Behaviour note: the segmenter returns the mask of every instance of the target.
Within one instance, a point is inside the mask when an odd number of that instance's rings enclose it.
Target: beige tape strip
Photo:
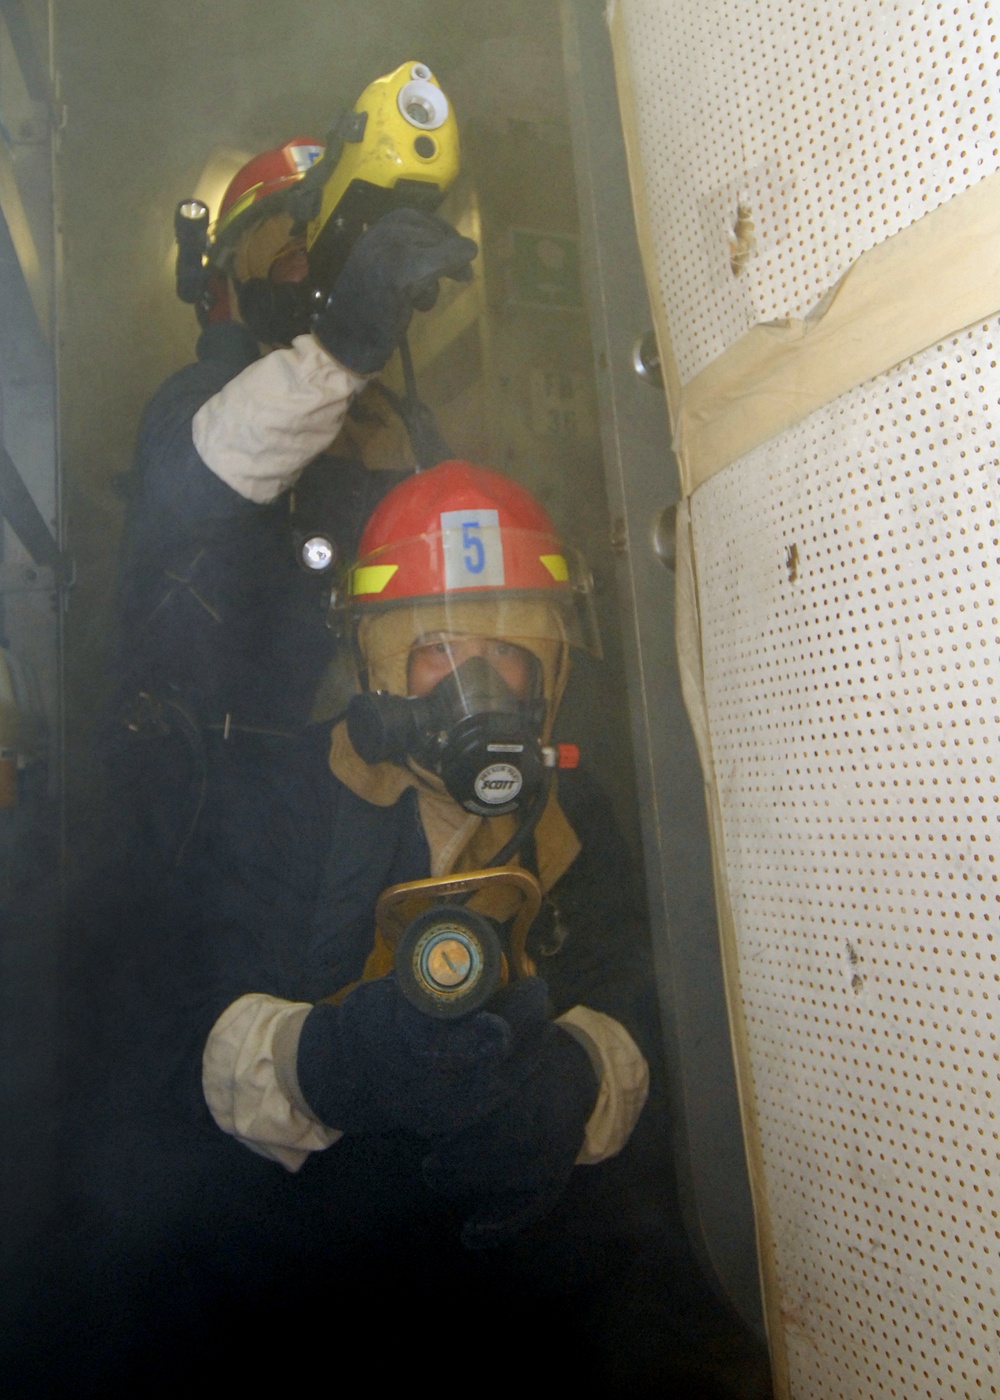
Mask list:
[[[687,495],[719,470],[862,383],[1000,310],[1000,174],[993,174],[859,257],[813,312],[803,319],[756,325],[683,388],[674,439]]]

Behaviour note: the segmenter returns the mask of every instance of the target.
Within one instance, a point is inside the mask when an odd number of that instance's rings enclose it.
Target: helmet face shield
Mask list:
[[[591,576],[582,555],[563,546],[546,512],[524,487],[502,475],[463,461],[450,461],[405,479],[384,497],[371,516],[361,537],[358,559],[344,579],[333,601],[334,617],[355,640],[368,690],[410,696],[412,660],[428,645],[450,647],[457,661],[474,650],[488,661],[486,641],[524,650],[538,661],[546,712],[544,731],[547,737],[564,689],[572,645],[600,656]]]
[[[561,545],[551,533],[492,527],[475,530],[468,522],[394,542],[360,557],[333,598],[334,613],[354,629],[364,616],[403,612],[410,620],[398,630],[413,643],[421,634],[492,637],[533,650],[532,642],[558,640],[600,658],[601,648],[593,600],[593,582],[586,562],[577,550]],[[415,584],[420,592],[403,594],[401,590]]]
[[[529,665],[520,669],[533,672],[529,690],[551,699],[561,692],[568,641],[562,610],[541,599],[497,597],[485,599],[443,599],[407,600],[380,610],[365,610],[355,616],[355,641],[366,666],[369,687],[401,695],[419,693],[418,675],[428,676],[425,653],[441,652],[439,671],[456,669],[471,656],[480,656],[510,684],[518,679],[517,658],[521,652],[537,661],[539,671]]]

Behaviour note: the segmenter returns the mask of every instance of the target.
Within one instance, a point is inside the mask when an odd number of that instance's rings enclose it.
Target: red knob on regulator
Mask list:
[[[542,750],[544,766],[548,768],[573,769],[579,767],[580,755],[579,745],[567,743],[561,743],[555,746],[547,746]]]

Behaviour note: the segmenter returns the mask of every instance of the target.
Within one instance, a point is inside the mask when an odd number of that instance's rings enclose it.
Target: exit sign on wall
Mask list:
[[[583,310],[583,302],[578,241],[571,236],[521,228],[511,228],[510,233],[510,257],[506,266],[508,297],[512,304],[574,310]]]

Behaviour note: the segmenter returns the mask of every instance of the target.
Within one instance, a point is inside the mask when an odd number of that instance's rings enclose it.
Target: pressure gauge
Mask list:
[[[479,1010],[495,993],[505,974],[505,964],[498,931],[492,920],[463,906],[446,905],[426,910],[411,921],[403,933],[397,946],[394,965],[400,991],[418,1009],[435,1018],[451,1019]]]

